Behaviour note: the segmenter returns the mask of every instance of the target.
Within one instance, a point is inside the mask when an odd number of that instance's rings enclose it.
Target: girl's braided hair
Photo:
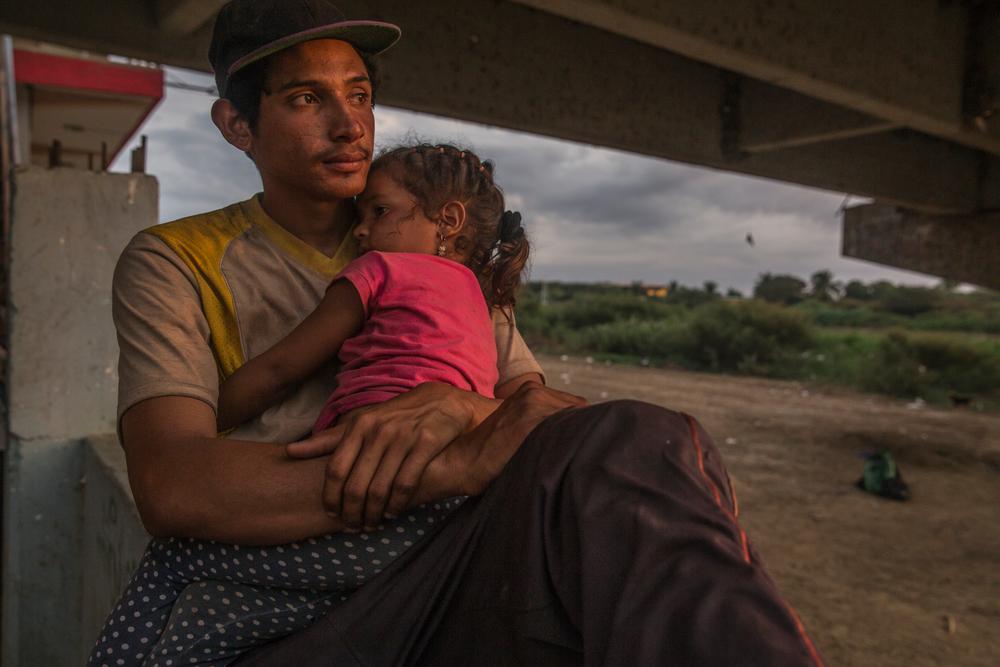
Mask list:
[[[461,201],[466,209],[466,224],[455,242],[456,251],[467,257],[467,265],[478,278],[488,305],[508,310],[515,304],[529,252],[529,243],[522,226],[520,213],[505,211],[503,192],[493,179],[494,165],[490,160],[482,161],[473,153],[447,144],[425,144],[398,147],[384,152],[372,163],[370,174],[384,170],[416,199],[427,217],[433,219],[448,201]]]

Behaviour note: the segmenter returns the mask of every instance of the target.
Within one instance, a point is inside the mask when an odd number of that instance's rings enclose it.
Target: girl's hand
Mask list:
[[[496,409],[500,402],[438,383],[426,383],[393,399],[346,415],[337,425],[309,439],[287,445],[287,453],[294,458],[309,458],[329,454],[322,500],[329,514],[341,518],[348,530],[373,529],[386,517],[396,516],[410,506],[425,470],[431,461],[457,437],[471,430]]]

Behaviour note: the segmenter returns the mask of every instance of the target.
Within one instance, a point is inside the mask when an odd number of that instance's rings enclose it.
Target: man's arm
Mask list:
[[[530,383],[544,384],[544,378],[540,373],[533,372],[520,375],[497,386],[494,393],[495,397],[502,400],[512,396],[523,384]]]
[[[318,499],[324,483],[326,459],[289,460],[282,446],[276,444],[220,439],[215,436],[215,415],[211,407],[200,400],[173,395],[148,399],[128,409],[121,419],[122,442],[127,458],[130,484],[145,528],[156,537],[189,537],[245,544],[279,544],[342,529],[342,522],[327,515]]]
[[[500,402],[445,385],[427,384],[364,412],[348,426],[336,426],[297,445],[315,457],[292,459],[281,445],[215,438],[215,414],[209,405],[197,399],[170,396],[148,399],[128,409],[121,419],[122,440],[128,463],[130,482],[143,523],[153,536],[191,537],[244,544],[273,544],[290,542],[325,533],[360,529],[361,519],[345,521],[329,515],[318,497],[331,480],[332,457],[318,456],[345,446],[345,428],[358,446],[366,445],[358,460],[370,465],[369,453],[406,451],[405,459],[416,475],[397,513],[410,506],[463,493],[470,481],[499,472],[494,457],[475,456],[476,447],[491,437],[509,438],[508,432],[480,432],[478,436],[458,448],[464,453],[434,464],[435,455],[461,435],[473,432],[496,408]],[[367,472],[357,467],[359,513],[379,478],[375,473],[381,469],[377,464]],[[522,398],[511,402],[514,414],[520,410],[529,420],[535,413]],[[378,522],[396,476],[386,478],[384,498],[372,522]],[[511,448],[506,445],[497,447],[500,457]],[[425,477],[424,471],[433,465],[435,471]]]
[[[439,499],[453,495],[436,488],[420,489],[422,474],[432,460],[455,439],[476,427],[498,407],[501,401],[458,389],[446,384],[429,382],[384,402],[353,411],[341,417],[333,427],[300,442],[287,446],[288,455],[295,458],[314,458],[329,454],[322,496],[323,504],[331,515],[342,518],[347,530],[373,529],[385,517],[393,517],[414,504],[413,499],[421,489]],[[448,481],[443,488],[450,491],[455,485]]]
[[[318,457],[329,454],[322,502],[333,515],[343,519],[345,530],[373,529],[384,517],[391,517],[416,504],[447,497],[480,492],[498,475],[525,438],[542,420],[560,410],[585,404],[582,398],[547,388],[525,376],[515,392],[504,401],[490,399],[443,384],[427,383],[393,399],[351,414],[332,428],[302,442],[287,446],[291,457]]]
[[[457,438],[434,459],[426,470],[413,502],[418,503],[428,502],[443,492],[447,495],[480,495],[497,478],[528,436],[542,421],[561,411],[586,405],[587,401],[582,397],[546,387],[536,382],[525,382],[477,427]]]
[[[216,438],[215,411],[219,373],[211,345],[212,334],[201,305],[198,283],[190,270],[161,239],[141,232],[126,248],[116,267],[113,294],[113,311],[120,349],[119,370],[120,433],[128,461],[129,480],[144,524],[156,536],[193,537],[244,543],[280,543],[339,529],[340,523],[326,516],[320,501],[325,461],[290,461],[281,445]]]

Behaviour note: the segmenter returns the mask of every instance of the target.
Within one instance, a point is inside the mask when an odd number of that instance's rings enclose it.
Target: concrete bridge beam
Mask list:
[[[873,130],[871,118],[765,83],[744,80],[743,104],[750,114],[744,126],[748,136],[789,142],[781,152],[730,151],[726,145],[722,107],[731,78],[719,69],[607,31],[511,3],[445,0],[421,6],[401,0],[340,0],[345,12],[356,15],[363,11],[408,26],[405,37],[384,59],[384,86],[379,99],[386,104],[547,135],[837,191],[854,193],[922,210],[951,213],[975,211],[980,203],[979,173],[982,152],[907,130],[815,143],[816,133],[864,134]],[[798,129],[789,119],[806,118],[813,114],[826,114]],[[783,122],[792,127],[791,133],[781,136]],[[801,145],[794,145],[797,130]]]
[[[791,0],[780,3],[758,0],[734,3],[727,0],[685,0],[670,2],[650,2],[643,0],[513,0],[521,4],[599,28],[697,60],[981,150],[1000,155],[1000,122],[974,123],[976,111],[964,104],[968,77],[979,70],[987,77],[1000,51],[996,29],[1000,21],[1000,4],[992,0],[970,3],[929,0],[839,0],[833,3],[818,3],[811,0]]]
[[[969,283],[1000,290],[1000,274],[997,270],[997,259],[1000,255],[1000,213],[949,217],[933,216],[881,204],[871,204],[848,208],[845,212],[843,224],[843,255],[876,263],[938,276],[951,280]]]
[[[152,0],[154,3],[157,25],[167,32],[175,34],[187,34],[192,33],[212,20],[227,0]]]
[[[971,140],[963,118],[963,74],[969,4],[931,0],[846,0],[830,5],[809,0],[792,0],[771,11],[763,0],[735,3],[719,0],[683,0],[667,3],[632,0],[441,0],[416,4],[408,0],[337,0],[347,15],[387,19],[403,25],[405,37],[384,59],[385,84],[380,101],[391,105],[864,196],[935,213],[970,213],[992,196],[983,190],[983,173],[1000,170],[991,154],[992,120]],[[44,3],[5,3],[0,10],[0,29],[75,46],[205,70],[211,21],[201,24],[210,4],[186,0],[54,0]],[[970,52],[987,82],[996,41],[980,40]],[[739,113],[726,116],[732,72],[740,74],[742,94]],[[193,31],[172,33],[164,25]]]
[[[741,77],[741,91],[737,122],[739,126],[738,141],[739,150],[749,153],[761,153],[883,133],[902,128],[900,123],[888,121],[758,81]]]

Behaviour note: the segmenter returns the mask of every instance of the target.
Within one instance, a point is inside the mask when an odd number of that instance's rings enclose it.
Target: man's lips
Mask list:
[[[322,154],[319,159],[321,163],[326,167],[335,171],[341,172],[350,173],[362,170],[368,163],[369,153],[361,151],[353,151],[351,152],[341,152]]]

